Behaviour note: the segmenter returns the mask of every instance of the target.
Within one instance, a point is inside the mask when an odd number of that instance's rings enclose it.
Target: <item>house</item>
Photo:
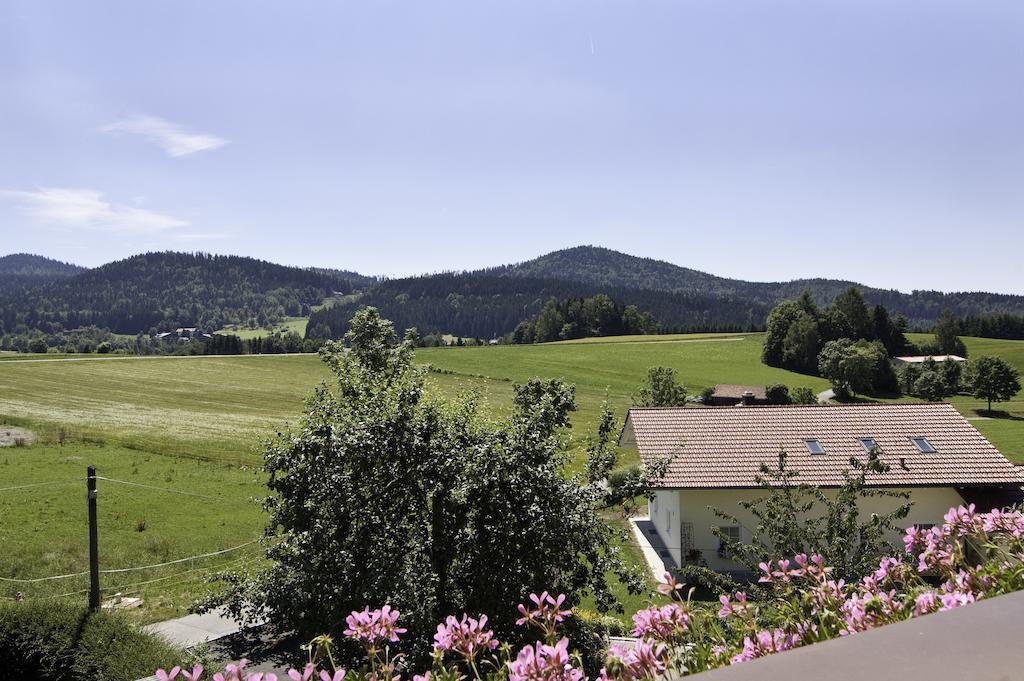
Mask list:
[[[208,340],[214,337],[212,335],[201,332],[195,327],[184,327],[178,328],[171,332],[158,333],[157,337],[162,340],[177,340],[180,342],[187,342],[193,340]]]
[[[892,362],[897,365],[904,364],[922,364],[929,360],[933,360],[939,364],[948,360],[959,362],[966,362],[966,358],[955,355],[920,355],[918,356],[900,356],[892,358]]]
[[[728,558],[712,528],[718,527],[733,540],[747,541],[757,521],[740,504],[764,495],[756,480],[761,464],[778,468],[780,450],[785,450],[787,470],[799,472],[796,481],[818,486],[828,492],[841,486],[852,456],[864,461],[868,450],[878,447],[880,459],[891,467],[887,473],[868,475],[868,484],[909,492],[913,502],[906,526],[939,524],[948,509],[970,501],[987,510],[1020,499],[1024,472],[1010,462],[950,404],[914,404],[791,405],[720,408],[631,408],[618,445],[638,448],[641,460],[648,465],[669,458],[669,466],[650,503],[647,529],[667,568],[701,557],[714,571],[739,572],[743,567]],[[881,497],[864,500],[863,513],[888,513],[903,500]],[[735,515],[740,524],[731,524],[719,518],[711,508]]]
[[[717,384],[708,404],[716,406],[730,406],[742,404],[748,405],[757,404],[767,404],[766,386],[758,386],[725,384]]]

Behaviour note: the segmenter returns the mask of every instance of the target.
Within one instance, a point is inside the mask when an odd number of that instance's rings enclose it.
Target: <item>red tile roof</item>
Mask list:
[[[707,408],[631,408],[619,444],[638,447],[643,462],[672,458],[662,488],[719,488],[754,487],[761,462],[777,468],[780,447],[787,451],[787,469],[800,472],[795,481],[821,486],[841,486],[851,457],[863,460],[866,455],[859,438],[873,438],[881,449],[881,459],[891,467],[890,472],[868,476],[868,482],[881,486],[926,486],[1019,485],[1024,483],[1024,471],[1013,465],[950,404],[875,404],[853,405],[763,406]],[[922,454],[909,438],[926,437],[936,451]],[[825,448],[825,454],[810,455],[804,440],[815,439]]]

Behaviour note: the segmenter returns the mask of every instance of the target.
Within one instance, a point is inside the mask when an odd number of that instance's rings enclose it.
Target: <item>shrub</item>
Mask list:
[[[768,404],[777,405],[784,405],[791,404],[792,400],[789,389],[785,384],[780,383],[776,383],[766,387],[766,397]]]
[[[809,387],[802,386],[795,388],[792,392],[791,397],[793,404],[818,404],[818,399],[816,393]]]
[[[62,602],[49,601],[0,604],[0,659],[4,664],[4,678],[43,681],[91,681],[98,678],[107,681],[134,681],[152,674],[154,668],[182,662],[187,656],[185,652],[139,630],[119,615],[102,611],[91,613],[83,606]]]

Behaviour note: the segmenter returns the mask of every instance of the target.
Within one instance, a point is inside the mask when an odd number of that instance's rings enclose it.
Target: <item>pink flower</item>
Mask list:
[[[919,616],[933,612],[938,608],[938,600],[937,593],[933,590],[929,590],[918,595],[915,599],[914,606],[912,611],[914,616]]]
[[[461,621],[450,615],[444,624],[439,624],[434,639],[434,649],[440,651],[450,651],[460,655],[468,660],[473,660],[482,650],[492,650],[498,646],[498,642],[495,638],[492,631],[486,629],[487,615],[480,615],[479,619],[473,619],[463,614]]]
[[[169,673],[163,669],[159,669],[156,671],[156,675],[159,681],[169,681],[177,677],[181,670],[179,666],[174,666]]]
[[[396,643],[399,639],[399,634],[405,633],[406,629],[395,626],[400,614],[397,610],[392,610],[388,604],[379,609],[371,612],[367,606],[362,612],[354,611],[346,618],[347,627],[344,632],[347,637],[370,645],[381,638]]]
[[[529,598],[534,605],[534,609],[528,609],[522,603],[517,606],[522,617],[517,620],[516,624],[520,626],[531,624],[548,633],[554,633],[557,624],[563,622],[566,617],[571,615],[571,610],[560,610],[567,597],[563,593],[555,599],[545,591],[541,595],[531,594]]]
[[[346,669],[337,669],[332,676],[326,671],[320,671],[319,677],[321,681],[342,681],[345,677],[346,673]],[[429,679],[429,671],[427,675]]]
[[[683,584],[678,582],[673,574],[669,571],[664,571],[662,577],[662,581],[657,584],[657,591],[663,595],[671,597],[679,590],[683,587]]]
[[[767,562],[761,562],[758,566],[762,573],[758,581],[761,583],[772,583],[774,580],[774,574],[772,570],[772,560]]]
[[[776,629],[772,631],[765,630],[759,631],[754,638],[745,637],[742,651],[731,658],[730,663],[736,664],[777,652],[781,652],[799,646],[801,642],[800,636],[796,634],[790,634],[781,629]]]
[[[735,615],[740,617],[744,616],[750,607],[745,592],[740,591],[735,594],[736,603],[731,602],[728,594],[724,594],[720,595],[719,600],[722,606],[718,613],[719,619],[726,619],[730,616]]]
[[[195,665],[190,673],[182,669],[181,676],[187,681],[198,681],[201,679],[204,669],[202,665]]]
[[[563,638],[554,646],[547,645],[539,642],[532,646],[526,646],[521,649],[515,660],[508,663],[510,681],[583,681],[584,676],[582,671],[572,667],[568,649],[568,638]]]
[[[688,630],[689,616],[681,605],[673,602],[660,607],[651,606],[634,614],[632,619],[635,625],[632,636],[668,642],[682,638]]]
[[[308,663],[302,673],[294,669],[289,669],[288,674],[289,678],[295,681],[308,681],[314,672],[314,667],[312,663]]]

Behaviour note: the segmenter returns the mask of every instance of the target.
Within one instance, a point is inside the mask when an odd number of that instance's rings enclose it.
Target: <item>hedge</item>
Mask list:
[[[187,659],[188,654],[152,635],[144,633],[121,615],[102,611],[91,613],[84,606],[63,602],[24,602],[0,605],[0,659],[3,679],[42,681],[132,681],[152,675],[155,668],[171,666]]]

